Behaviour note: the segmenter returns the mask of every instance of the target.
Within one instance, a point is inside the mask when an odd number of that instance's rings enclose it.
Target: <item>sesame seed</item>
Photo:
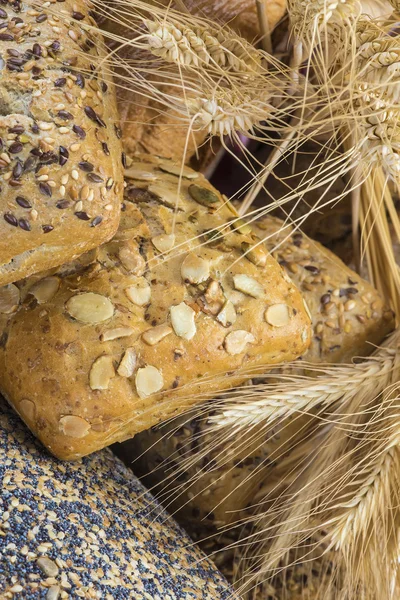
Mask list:
[[[71,176],[74,180],[78,180],[79,178],[79,174],[77,170],[73,169],[71,172]]]

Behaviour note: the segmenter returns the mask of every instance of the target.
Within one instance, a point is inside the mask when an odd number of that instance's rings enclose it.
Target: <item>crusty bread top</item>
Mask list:
[[[3,64],[0,73],[0,240],[0,285],[62,263],[109,239],[117,229],[122,198],[123,172],[120,137],[116,114],[115,93],[105,66],[99,65],[105,56],[102,40],[88,31],[94,24],[88,5],[81,0],[67,0],[61,3],[22,3],[18,1],[2,5],[0,16],[0,54]]]
[[[197,418],[198,411],[170,421],[161,428],[144,432],[128,442],[123,450],[124,455],[135,461],[136,472],[145,476],[146,485],[154,488],[161,498],[170,498],[168,508],[174,512],[179,511],[179,519],[192,530],[199,528],[200,538],[208,528],[235,521],[239,512],[252,500],[263,471],[269,470],[269,478],[274,474],[270,464],[297,447],[296,436],[298,430],[305,436],[304,423],[298,415],[282,424],[278,423],[268,436],[262,428],[259,433],[255,428],[245,441],[233,438],[228,442],[217,445],[215,436],[207,432],[207,406],[202,409],[202,418]],[[370,354],[394,327],[393,313],[385,305],[377,290],[344,264],[328,250],[277,218],[266,216],[252,223],[252,228],[283,267],[303,294],[312,315],[313,333],[312,342],[303,359],[312,363],[350,362],[354,357]],[[165,483],[165,470],[173,472],[177,465],[183,466],[178,477],[171,477]]]
[[[3,312],[10,312],[0,351],[0,389],[34,431],[53,453],[62,458],[75,458],[109,444],[129,437],[242,380],[244,371],[293,359],[306,351],[310,341],[310,320],[301,295],[274,259],[262,248],[244,223],[231,224],[236,218],[235,211],[202,176],[189,169],[184,169],[182,181],[177,175],[180,169],[167,161],[135,162],[128,169],[121,227],[113,240],[98,250],[97,260],[88,267],[64,267],[63,272],[38,281],[34,278],[3,290]],[[21,296],[22,303],[14,314]]]
[[[368,282],[348,267],[335,255],[325,247],[306,236],[289,224],[284,225],[282,220],[271,217],[266,217],[252,223],[252,229],[264,242],[266,246],[303,294],[311,313],[314,333],[311,345],[304,359],[313,363],[351,362],[354,357],[369,355],[375,348],[395,326],[394,315],[376,289]]]

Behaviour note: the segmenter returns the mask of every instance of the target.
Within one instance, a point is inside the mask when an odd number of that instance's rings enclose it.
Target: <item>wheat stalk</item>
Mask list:
[[[187,67],[213,64],[231,72],[253,76],[259,74],[263,71],[260,60],[265,56],[248,43],[231,32],[220,30],[207,29],[198,27],[194,29],[187,26],[178,26],[172,22],[159,22],[145,18],[144,23],[149,32],[145,38],[152,53],[170,62]]]
[[[281,384],[266,386],[262,383],[257,386],[253,386],[251,391],[253,397],[262,396],[251,402],[246,397],[243,403],[225,401],[216,415],[210,417],[210,424],[216,428],[232,428],[236,435],[239,431],[260,424],[266,425],[277,419],[281,419],[295,413],[309,413],[317,406],[328,408],[333,406],[337,403],[345,403],[352,394],[363,396],[375,394],[376,390],[385,389],[392,370],[395,350],[387,348],[381,350],[378,357],[372,357],[364,363],[357,365],[342,365],[326,369],[326,374],[320,376],[315,379],[293,377]],[[312,369],[313,365],[306,365],[304,366]],[[371,387],[371,381],[374,381],[374,388]],[[400,337],[399,333],[395,334]]]

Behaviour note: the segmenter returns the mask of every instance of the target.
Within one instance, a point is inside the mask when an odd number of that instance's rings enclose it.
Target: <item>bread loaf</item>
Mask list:
[[[310,321],[301,295],[274,259],[262,248],[243,222],[232,223],[236,218],[234,209],[201,175],[189,169],[184,170],[182,181],[177,175],[180,169],[167,161],[154,159],[153,163],[136,160],[127,170],[125,198],[120,229],[112,241],[98,250],[97,258],[91,265],[67,266],[57,275],[30,279],[2,290],[0,306],[6,321],[0,351],[0,389],[32,430],[57,457],[73,459],[112,443],[129,437],[243,380],[244,374],[260,366],[278,364],[298,357],[308,349],[311,334]]]
[[[117,600],[131,599],[140,600],[160,599],[183,600],[234,600],[236,595],[213,564],[155,501],[128,469],[108,449],[75,463],[64,464],[48,455],[39,442],[31,435],[2,399],[0,405],[0,478],[2,482],[0,493],[0,595],[2,599],[51,600],[70,598]]]
[[[106,73],[99,63],[105,56],[101,39],[86,30],[94,24],[87,5],[81,0],[67,0],[62,3],[24,4],[18,1],[6,3],[1,10],[0,54],[2,65],[0,75],[0,286],[71,260],[112,237],[118,226],[122,196],[123,172],[121,161],[121,146],[117,125],[114,87],[105,81]]]
[[[255,472],[270,467],[271,463],[291,450],[292,436],[299,427],[298,416],[292,427],[286,423],[266,438],[251,434],[244,444],[236,444],[236,449],[211,443],[211,436],[205,432],[207,411],[205,406],[201,419],[194,413],[172,421],[158,430],[145,431],[123,446],[123,455],[130,460],[140,456],[135,465],[138,474],[144,475],[147,485],[154,486],[161,498],[172,499],[171,510],[180,512],[179,518],[192,529],[205,529],[236,520],[240,511],[251,501],[261,477],[251,477]],[[385,307],[382,298],[372,286],[348,268],[328,250],[299,232],[293,232],[291,226],[285,228],[279,219],[268,217],[255,222],[253,228],[288,274],[302,293],[311,311],[313,330],[312,344],[303,359],[315,363],[350,362],[354,356],[368,355],[394,327],[393,313]],[[178,480],[170,479],[164,485],[165,474],[173,470],[192,453],[192,466],[179,475]],[[286,447],[282,446],[285,437],[288,441]]]

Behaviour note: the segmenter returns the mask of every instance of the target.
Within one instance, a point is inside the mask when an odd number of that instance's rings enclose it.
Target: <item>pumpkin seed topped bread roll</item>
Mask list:
[[[310,319],[302,296],[272,256],[265,250],[243,222],[231,223],[237,219],[234,208],[198,173],[185,168],[182,180],[178,177],[179,168],[169,162],[146,157],[146,162],[138,159],[127,168],[125,195],[120,230],[111,242],[99,248],[95,261],[86,267],[81,262],[42,278],[32,278],[3,289],[0,306],[6,321],[0,351],[0,390],[32,430],[57,457],[73,459],[115,442],[126,439],[244,379],[246,371],[295,359],[307,350],[311,336]]]
[[[171,421],[160,428],[143,432],[125,445],[122,455],[131,461],[136,457],[140,457],[135,463],[135,472],[144,476],[147,485],[153,487],[160,496],[174,499],[168,508],[180,512],[179,519],[193,530],[201,530],[237,520],[239,514],[254,498],[263,469],[269,469],[273,463],[296,447],[295,436],[301,425],[299,415],[294,415],[293,424],[286,421],[270,433],[261,437],[253,432],[247,440],[238,440],[235,446],[211,443],[212,437],[207,432],[207,409],[205,405],[201,419],[193,412]],[[373,286],[347,267],[327,249],[274,217],[266,217],[255,222],[252,227],[303,294],[312,316],[313,335],[310,347],[303,359],[312,363],[351,362],[353,357],[369,355],[394,327],[394,314],[385,305],[382,298]],[[177,479],[168,479],[165,484],[165,472],[173,472],[184,459],[187,466],[191,455],[193,460]],[[259,476],[251,476],[257,471]]]
[[[2,5],[0,16],[0,53],[2,65],[0,75],[0,285],[64,263],[110,239],[118,227],[123,188],[123,171],[120,136],[117,121],[115,93],[113,86],[105,80],[107,73],[100,63],[105,57],[103,41],[86,30],[94,24],[88,5],[81,0],[67,0],[61,3],[22,3],[18,1]]]

